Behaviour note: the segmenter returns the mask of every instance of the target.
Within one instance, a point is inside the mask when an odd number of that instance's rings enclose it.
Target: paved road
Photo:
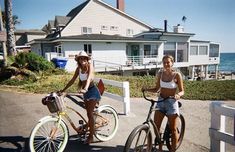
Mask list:
[[[27,142],[31,130],[38,120],[42,117],[49,114],[49,112],[47,108],[41,104],[41,98],[45,95],[39,94],[18,93],[0,90],[0,152],[5,152],[27,151]],[[107,142],[97,142],[90,145],[91,146],[84,145],[76,140],[76,135],[74,131],[70,129],[70,135],[71,137],[65,151],[68,152],[79,152],[77,151],[86,152],[92,151],[109,152],[122,152],[126,139],[133,128],[144,121],[150,104],[142,99],[131,99],[131,114],[128,116],[123,115],[123,104],[108,98],[103,98],[100,104],[110,104],[116,109],[119,114],[119,129],[117,135],[111,140]],[[184,140],[178,152],[208,152],[210,146],[208,129],[210,125],[210,120],[209,105],[212,101],[200,101],[182,100],[183,106],[181,110],[186,120],[186,131]],[[235,101],[228,101],[225,103],[235,106]],[[235,147],[229,146],[227,151],[235,151]],[[75,106],[84,112],[84,110],[71,102],[71,106]],[[227,123],[232,126],[232,121]]]

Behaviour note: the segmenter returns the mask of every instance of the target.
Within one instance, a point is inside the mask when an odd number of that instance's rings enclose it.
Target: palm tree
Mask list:
[[[4,0],[5,6],[6,20],[6,24],[5,28],[6,26],[7,38],[7,45],[8,55],[14,55],[16,54],[15,47],[14,31],[13,17],[12,12],[12,0]]]
[[[21,24],[21,21],[20,21],[18,16],[17,15],[13,15],[13,19],[14,29],[17,29],[15,27],[17,26],[15,25]],[[6,15],[5,11],[2,11],[2,18],[3,26],[5,29],[6,21]]]
[[[3,66],[6,67],[7,65],[7,56],[6,45],[5,40],[4,40],[0,42],[1,44],[1,45],[3,52]],[[5,32],[4,29],[2,20],[2,16],[1,5],[0,8],[0,32]]]

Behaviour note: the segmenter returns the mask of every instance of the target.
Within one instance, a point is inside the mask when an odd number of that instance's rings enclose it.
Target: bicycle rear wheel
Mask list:
[[[37,124],[33,129],[30,136],[29,143],[30,151],[33,152],[62,152],[65,148],[68,141],[68,135],[69,137],[68,129],[64,121],[60,121],[59,125],[58,122],[59,119],[54,117],[49,117],[45,119]]]
[[[176,147],[176,151],[179,148],[182,142],[184,136],[185,128],[185,120],[183,116],[183,115],[180,114],[178,121],[177,130],[179,136],[178,141]],[[166,145],[169,150],[171,149],[172,142],[171,133],[168,123],[167,126],[166,126],[164,135],[166,136]]]
[[[137,127],[132,131],[127,140],[125,144],[124,151],[125,152],[151,152],[152,148],[152,136],[151,131],[148,125],[145,124],[137,126]]]
[[[118,116],[116,112],[112,107],[108,105],[103,105],[105,106],[100,106],[94,114],[95,124],[95,135],[98,140],[103,141],[107,141],[113,138],[115,135],[117,131],[119,122],[118,121]]]

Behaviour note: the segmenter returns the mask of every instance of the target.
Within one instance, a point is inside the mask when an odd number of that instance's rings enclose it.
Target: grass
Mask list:
[[[207,81],[184,81],[185,94],[183,97],[184,99],[195,100],[235,100],[235,80],[225,80],[221,81],[215,80],[209,80]],[[57,91],[63,88],[73,75],[67,73],[59,75],[49,75],[41,77],[37,82],[31,83],[26,83],[20,86],[21,89],[26,92],[39,93],[48,93],[53,91]],[[122,82],[124,81],[128,81],[130,85],[130,97],[142,97],[141,88],[144,86],[155,86],[155,76],[143,76],[145,77],[137,76],[125,76],[105,75],[98,74],[95,76],[100,78],[113,80]],[[105,85],[106,91],[117,94],[122,94],[122,89],[115,87]],[[72,86],[71,86],[68,92],[77,92],[77,86],[78,82],[74,82],[76,83]]]

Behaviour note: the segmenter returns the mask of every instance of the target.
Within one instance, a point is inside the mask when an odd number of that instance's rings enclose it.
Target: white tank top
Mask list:
[[[82,73],[80,68],[79,73],[79,77],[81,81],[83,81],[87,80],[88,74],[89,73]]]
[[[176,74],[174,75],[171,81],[167,82],[162,81],[162,76],[163,72],[162,71],[160,82],[160,87],[163,88],[173,89],[177,88],[178,84],[177,86],[177,82],[176,84],[174,80]]]

